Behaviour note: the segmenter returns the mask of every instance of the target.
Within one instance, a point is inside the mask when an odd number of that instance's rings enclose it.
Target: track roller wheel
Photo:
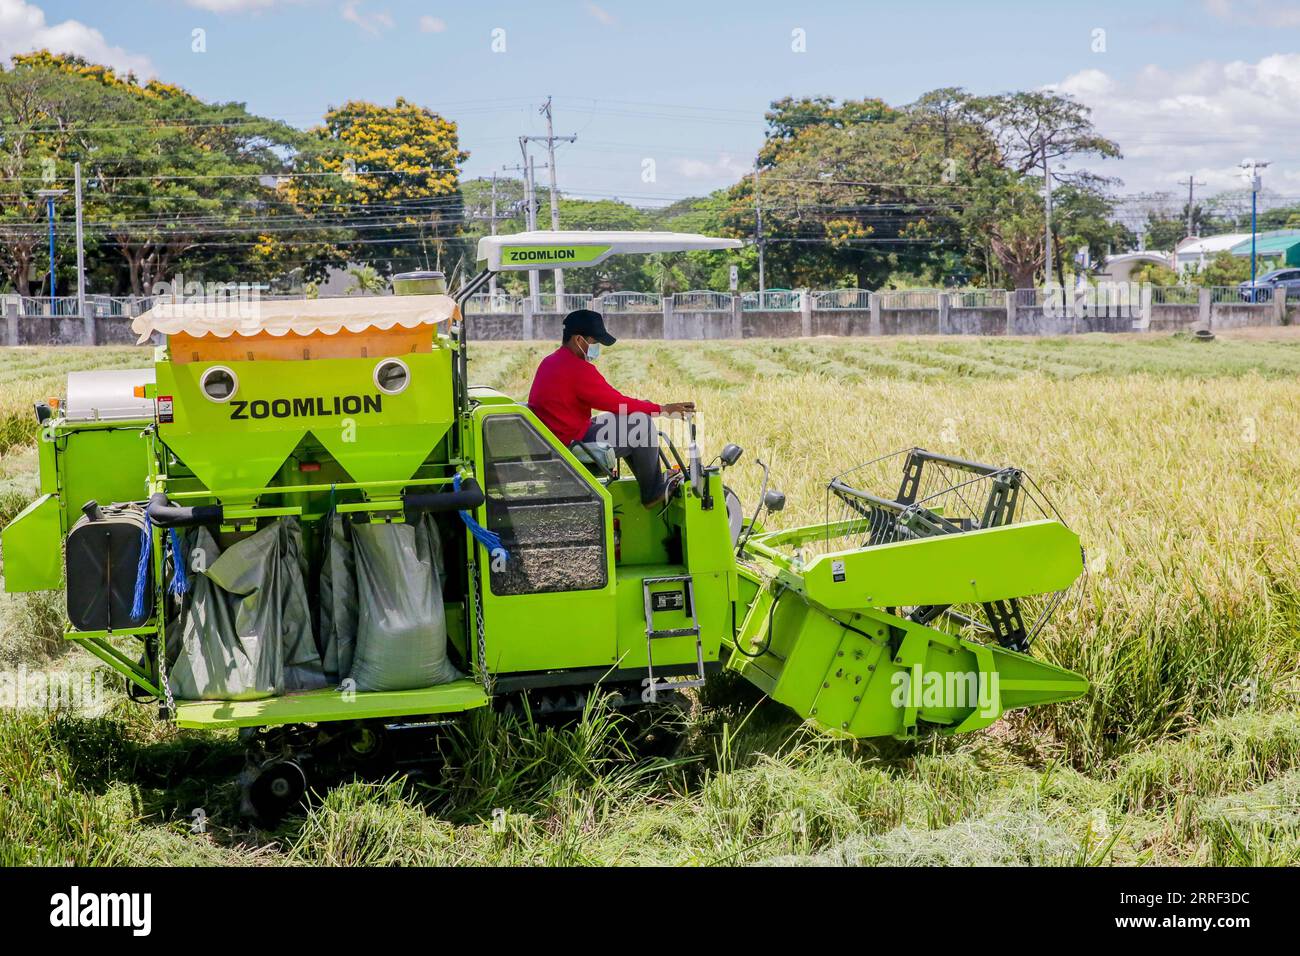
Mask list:
[[[248,787],[247,796],[259,821],[269,825],[277,823],[290,811],[301,803],[307,792],[307,780],[305,772],[297,762],[284,759],[265,766]]]

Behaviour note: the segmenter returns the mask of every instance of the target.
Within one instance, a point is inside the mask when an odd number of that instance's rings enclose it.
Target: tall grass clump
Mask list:
[[[130,862],[133,842],[130,814],[115,813],[113,805],[97,797],[94,789],[86,786],[81,770],[59,738],[79,726],[75,718],[48,720],[47,715],[4,711],[0,715],[0,865],[61,865],[84,866],[119,865]]]

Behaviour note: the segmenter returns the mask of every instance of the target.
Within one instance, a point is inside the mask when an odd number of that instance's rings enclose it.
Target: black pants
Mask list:
[[[583,442],[603,442],[613,447],[618,457],[626,461],[638,481],[642,503],[648,504],[662,497],[666,486],[666,479],[660,464],[657,426],[652,417],[644,413],[635,412],[626,414],[604,413],[594,418],[583,438]]]

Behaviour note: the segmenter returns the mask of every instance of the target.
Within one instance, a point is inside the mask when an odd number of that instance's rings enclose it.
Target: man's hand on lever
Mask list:
[[[668,417],[682,417],[695,412],[695,403],[692,401],[669,403],[661,405],[661,414]]]

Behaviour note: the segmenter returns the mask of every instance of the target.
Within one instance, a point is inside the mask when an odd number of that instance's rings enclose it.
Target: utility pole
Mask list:
[[[1261,178],[1258,171],[1272,164],[1267,161],[1258,161],[1251,159],[1246,159],[1239,166],[1248,174],[1251,194],[1251,302],[1255,302],[1256,297],[1255,289],[1256,273],[1257,197],[1261,187]]]
[[[535,228],[536,220],[531,177],[530,171],[531,163],[525,151],[523,163],[514,166],[506,165],[502,167],[502,171],[519,172],[524,192],[525,214],[525,230]],[[529,269],[529,276],[530,298],[535,308],[537,291],[537,272]],[[493,215],[493,229],[495,234],[495,224],[498,219],[511,218],[510,216]]]
[[[493,237],[497,234],[497,172],[492,172],[490,232]],[[489,279],[489,287],[490,305],[495,302],[497,291],[496,275],[494,272]]]
[[[1039,140],[1043,153],[1043,168],[1045,179],[1045,206],[1044,210],[1045,220],[1045,284],[1052,282],[1053,264],[1053,250],[1051,217],[1052,213],[1052,180],[1045,140]]]
[[[521,150],[525,195],[526,230],[533,231],[536,227],[536,210],[533,160],[530,156],[527,149],[528,137],[520,136],[519,141]],[[535,312],[538,306],[539,276],[538,270],[528,269],[529,295],[532,307]]]
[[[765,288],[765,245],[763,235],[763,228],[761,198],[760,168],[756,160],[754,172],[756,220],[755,240],[758,250],[758,266],[759,304],[761,307]]]
[[[1186,228],[1188,237],[1192,237],[1195,235],[1194,228],[1194,187],[1207,185],[1203,182],[1196,182],[1190,173],[1187,182],[1188,189],[1187,212]]]
[[[521,143],[535,140],[547,142],[548,160],[550,193],[551,231],[559,231],[559,222],[557,179],[554,145],[557,141],[576,143],[576,135],[557,137],[553,134],[552,99],[549,95],[539,112],[546,117],[547,133],[546,137],[521,137]],[[560,307],[561,298],[564,294],[563,270],[555,269],[554,274],[555,292],[557,296],[557,307]]]
[[[55,200],[66,194],[66,189],[43,189],[37,191],[36,195],[46,201],[48,221],[49,279],[49,284],[52,314],[57,314],[54,300],[56,296],[55,267]]]
[[[76,257],[78,313],[83,319],[86,334],[87,344],[94,345],[96,341],[94,317],[87,312],[83,236],[82,193],[81,165],[79,161],[74,164],[74,182]]]

